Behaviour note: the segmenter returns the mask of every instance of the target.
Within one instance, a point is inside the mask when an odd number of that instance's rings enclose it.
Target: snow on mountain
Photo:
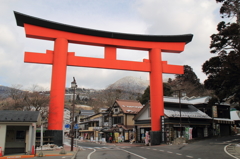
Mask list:
[[[127,91],[138,93],[143,93],[146,88],[148,87],[149,83],[149,81],[147,80],[143,80],[143,79],[131,76],[127,76],[125,77],[120,79],[114,83],[107,87],[107,89],[118,89],[122,90]]]

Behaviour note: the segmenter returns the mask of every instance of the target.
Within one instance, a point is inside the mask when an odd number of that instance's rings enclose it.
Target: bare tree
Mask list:
[[[23,101],[25,105],[23,108],[24,110],[35,111],[40,111],[41,114],[43,118],[46,118],[48,116],[49,106],[50,97],[44,93],[44,89],[41,87],[37,85],[33,85],[30,89],[30,91],[25,92],[24,95]]]
[[[128,86],[124,87],[124,89],[121,87],[116,88],[111,85],[107,87],[107,89],[100,90],[90,94],[90,100],[88,101],[88,105],[92,106],[96,113],[97,111],[98,113],[99,108],[106,108],[111,106],[117,99],[130,100],[137,100],[138,97],[142,95],[143,94],[137,93],[137,88],[135,89],[132,87]]]
[[[7,92],[7,98],[1,100],[1,105],[0,109],[9,110],[34,111],[40,111],[42,117],[45,118],[47,117],[48,113],[48,108],[50,99],[49,96],[44,93],[44,89],[41,87],[37,85],[33,85],[28,91],[24,90],[22,90],[22,86],[20,85],[13,85]]]

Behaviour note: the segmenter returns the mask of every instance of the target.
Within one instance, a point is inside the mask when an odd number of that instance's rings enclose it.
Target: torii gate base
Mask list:
[[[135,71],[149,72],[150,76],[150,90],[151,112],[151,145],[159,145],[163,139],[161,137],[164,130],[160,123],[161,116],[164,116],[163,94],[163,88],[162,73],[183,74],[183,66],[169,65],[166,61],[162,61],[161,56],[161,52],[168,52],[179,53],[183,51],[185,44],[191,41],[193,36],[192,34],[183,35],[167,36],[144,35],[122,34],[124,33],[109,32],[87,29],[53,22],[14,12],[17,21],[17,25],[25,28],[26,37],[54,41],[54,50],[52,51],[47,50],[45,54],[39,53],[26,52],[24,60],[26,62],[33,63],[48,64],[52,65],[52,75],[49,112],[48,125],[48,135],[53,136],[53,144],[62,145],[62,137],[64,102],[66,79],[66,70],[67,66],[87,67],[111,69]],[[80,57],[68,51],[68,43],[82,44],[87,45],[100,46],[105,48],[104,57],[103,59],[98,58]],[[144,59],[143,62],[138,62],[117,60],[117,48],[149,51],[149,60]]]
[[[53,142],[50,143],[60,146],[63,146],[64,142],[63,144],[64,141],[63,140],[64,135],[63,137],[63,131],[61,130],[46,130],[45,132],[45,136],[50,138],[48,139]]]
[[[163,141],[162,136],[162,131],[150,131],[150,141],[151,145],[160,145],[162,142]]]

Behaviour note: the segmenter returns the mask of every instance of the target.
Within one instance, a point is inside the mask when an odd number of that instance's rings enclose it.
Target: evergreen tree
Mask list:
[[[150,86],[148,86],[145,90],[143,95],[138,99],[140,102],[140,103],[145,104],[150,100]],[[173,93],[171,88],[169,84],[167,83],[163,83],[163,88],[164,96],[171,96],[172,94]]]
[[[150,86],[148,86],[145,90],[143,95],[142,96],[139,100],[141,104],[146,104],[150,99]]]
[[[222,7],[220,9],[220,14],[222,14],[222,18],[232,18],[236,17],[236,22],[231,23],[223,21],[219,23],[217,27],[218,33],[211,36],[212,41],[210,45],[211,53],[216,54],[216,56],[211,58],[204,63],[202,69],[204,73],[208,76],[208,79],[204,81],[205,88],[213,90],[217,98],[213,100],[220,102],[229,100],[231,102],[239,102],[240,96],[240,73],[239,75],[240,67],[240,47],[239,42],[240,38],[240,4],[239,0],[215,0],[218,2],[222,3]]]
[[[199,79],[191,67],[187,65],[184,65],[184,74],[176,74],[174,80],[168,80],[168,82],[173,90],[185,89],[184,90],[184,91],[188,97],[196,96],[200,96],[209,95],[209,91],[204,88],[203,84],[201,84]]]

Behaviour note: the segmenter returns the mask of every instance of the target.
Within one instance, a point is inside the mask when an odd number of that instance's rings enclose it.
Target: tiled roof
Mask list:
[[[117,103],[123,111],[124,113],[133,114],[137,114],[143,107],[141,103],[137,101],[127,100],[116,100]]]
[[[195,107],[191,105],[188,105],[188,106],[181,109],[181,117],[184,118],[190,118],[207,119],[213,119],[210,117],[205,113],[201,111]],[[168,117],[179,118],[180,116],[180,109],[177,107],[173,107],[165,106],[164,109],[164,114]],[[148,110],[146,109],[148,109],[150,105],[148,103],[134,118],[134,120],[138,120],[138,119],[141,115],[144,112]],[[148,119],[152,118],[150,117],[151,118],[146,118]]]
[[[4,110],[0,111],[0,122],[37,122],[38,120],[39,115],[40,115],[39,111],[23,111],[7,110]]]
[[[207,104],[211,98],[210,96],[200,97],[192,97],[190,98],[186,96],[185,97],[181,97],[181,103],[184,104],[194,105],[203,104]],[[164,96],[164,102],[169,103],[179,103],[179,99],[178,97],[174,97]],[[230,105],[227,103],[220,103],[223,105]]]
[[[181,117],[184,118],[192,118],[211,119],[211,117],[210,117],[205,113],[201,111],[195,107],[191,105],[190,106],[189,104],[187,108],[182,108],[181,111]],[[169,117],[180,117],[180,110],[179,108],[169,107],[165,107],[164,110],[164,114]]]
[[[86,116],[91,116],[91,115],[95,114],[94,110],[81,110],[81,114],[79,115]]]

